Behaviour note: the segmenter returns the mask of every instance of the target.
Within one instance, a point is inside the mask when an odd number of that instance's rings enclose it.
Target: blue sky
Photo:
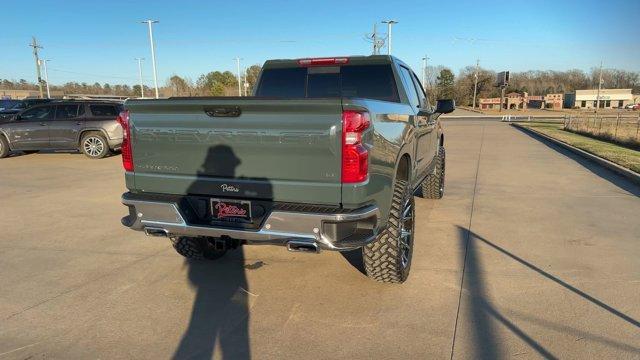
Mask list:
[[[33,34],[43,44],[42,57],[49,59],[49,75],[51,83],[58,84],[68,81],[135,84],[137,77],[136,57],[145,57],[144,69],[145,83],[151,85],[152,74],[147,29],[140,21],[149,18],[161,21],[153,28],[157,46],[158,73],[161,84],[173,73],[196,80],[200,74],[214,70],[235,70],[234,56],[243,57],[242,66],[260,63],[271,58],[294,58],[320,56],[370,54],[371,46],[362,37],[371,30],[373,23],[389,17],[399,21],[393,31],[393,53],[419,71],[424,53],[428,54],[430,64],[447,66],[456,72],[480,59],[481,66],[489,69],[519,71],[534,69],[564,70],[574,68],[589,70],[603,60],[605,67],[640,71],[640,0],[584,1],[361,1],[155,1],[151,2],[101,1],[32,1],[10,1],[0,7],[5,14],[0,35],[0,78],[35,80],[34,60],[28,44]],[[387,30],[381,24],[379,30]]]

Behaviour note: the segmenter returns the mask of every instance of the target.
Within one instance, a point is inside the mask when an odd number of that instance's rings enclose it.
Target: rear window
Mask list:
[[[305,97],[306,68],[284,68],[282,69],[269,69],[264,71],[261,76],[260,85],[256,96],[287,98],[301,98]]]
[[[110,116],[117,117],[119,112],[117,106],[113,105],[90,105],[90,109],[91,113],[95,116]]]
[[[322,98],[345,97],[356,97],[388,101],[399,101],[391,65],[358,65],[335,67],[303,67],[276,69],[267,69],[263,72],[256,96],[284,98]]]

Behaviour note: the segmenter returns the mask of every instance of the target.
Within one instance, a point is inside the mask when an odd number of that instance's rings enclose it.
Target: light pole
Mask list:
[[[50,93],[50,88],[49,84],[47,66],[47,62],[52,60],[46,59],[42,59],[44,60],[39,60],[41,65],[44,67],[45,78],[46,86],[47,99],[49,99],[51,98]]]
[[[388,29],[387,34],[388,42],[387,47],[388,51],[388,55],[391,55],[392,49],[392,26],[393,24],[397,24],[398,22],[394,20],[385,20],[381,22],[387,24]]]
[[[597,95],[596,104],[596,108],[595,112],[597,115],[598,110],[600,106],[600,95],[602,84],[602,69],[603,63],[601,60],[600,66],[599,77]]]
[[[142,73],[142,60],[143,62],[144,58],[135,58],[136,61],[137,59],[138,64],[139,76],[140,88],[141,94],[141,98],[144,98],[144,89]]]
[[[426,81],[427,63],[428,59],[429,59],[426,54],[425,55],[422,59],[423,60],[422,79],[422,85],[426,93]]]
[[[479,59],[477,59],[475,71],[474,76],[475,80],[474,81],[474,88],[473,103],[473,107],[471,108],[475,109],[476,105],[477,88],[478,80],[478,79]]]
[[[156,59],[155,56],[155,45],[153,39],[152,24],[160,22],[156,20],[145,20],[140,23],[146,23],[148,26],[150,46],[151,48],[152,63],[155,91],[155,99],[159,98],[159,91],[157,79]]]
[[[240,64],[240,60],[242,60],[242,58],[237,57],[233,59],[235,60],[237,64],[237,68],[238,86],[238,96],[242,96],[241,87],[241,83]]]

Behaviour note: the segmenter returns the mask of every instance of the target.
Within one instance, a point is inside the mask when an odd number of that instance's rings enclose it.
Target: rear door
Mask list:
[[[54,117],[55,110],[55,106],[49,105],[45,105],[32,108],[25,111],[20,114],[20,118],[11,124],[11,129],[10,140],[13,149],[21,150],[42,149],[49,148],[49,126]]]
[[[84,104],[74,103],[76,104],[58,104],[56,107],[56,112],[55,119],[51,121],[49,129],[50,142],[51,148],[64,149],[68,149],[77,148],[79,132],[82,130],[84,122]]]
[[[142,191],[175,194],[188,194],[265,199],[272,199],[276,201],[324,204],[339,204],[341,193],[341,118],[342,110],[341,99],[318,99],[278,100],[206,98],[202,99],[137,100],[129,101],[124,106],[131,111],[131,125],[135,174],[135,187]]]

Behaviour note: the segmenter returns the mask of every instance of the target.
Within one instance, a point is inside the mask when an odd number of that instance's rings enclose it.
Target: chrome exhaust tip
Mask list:
[[[158,237],[168,237],[169,235],[168,231],[164,229],[160,228],[145,227],[144,231],[147,236]]]
[[[287,243],[287,250],[293,252],[302,252],[315,253],[319,253],[319,248],[315,242],[303,241],[299,241],[293,240],[288,242]]]

